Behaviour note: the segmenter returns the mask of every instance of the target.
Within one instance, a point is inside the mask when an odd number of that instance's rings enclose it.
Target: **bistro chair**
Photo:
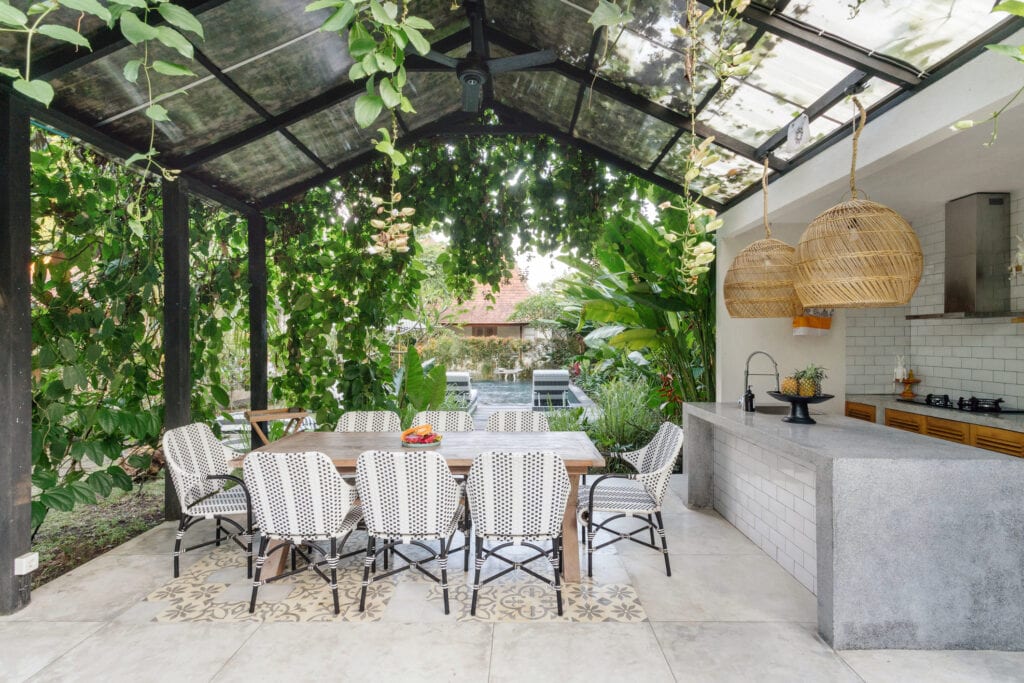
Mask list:
[[[337,572],[340,559],[360,554],[359,550],[339,556],[346,540],[362,518],[359,504],[350,505],[350,486],[345,483],[328,456],[315,452],[278,453],[251,452],[243,463],[245,477],[251,488],[255,516],[261,531],[261,536],[249,609],[250,614],[254,612],[259,588],[266,583],[309,570],[313,571],[331,587],[335,615],[340,611],[337,583]],[[276,552],[287,552],[289,546],[306,561],[306,566],[296,569],[293,555],[292,570],[270,578],[262,578],[264,566],[268,558]],[[281,542],[268,552],[270,540]],[[329,549],[325,551],[319,544],[328,543]],[[323,558],[317,562],[317,554]]]
[[[673,423],[665,422],[650,442],[640,450],[618,454],[637,471],[627,474],[606,474],[597,477],[591,485],[580,489],[578,503],[582,523],[586,525],[587,562],[588,576],[593,576],[592,567],[593,551],[627,539],[663,553],[667,575],[672,576],[661,511],[670,476],[683,444],[683,430]],[[606,526],[613,521],[624,517],[635,518],[643,525],[627,533]],[[599,545],[594,545],[595,533],[600,530],[608,531],[614,538]],[[595,513],[611,513],[614,515],[599,522],[595,521]],[[644,530],[649,530],[650,542],[635,537]],[[661,549],[655,544],[655,530],[660,537]]]
[[[476,543],[475,570],[471,608],[471,615],[475,615],[479,588],[518,568],[554,587],[558,614],[562,615],[562,599],[559,568],[562,545],[562,524],[570,487],[569,477],[563,460],[558,454],[550,452],[533,452],[513,453],[494,451],[481,454],[474,461],[467,478],[467,495],[474,514],[472,528]],[[488,558],[498,559],[509,566],[482,581],[480,572]],[[553,574],[552,581],[525,566],[542,558],[547,559]],[[525,559],[507,557],[499,552],[512,546],[528,548],[536,553]],[[497,542],[497,546],[490,548],[485,547],[485,540]],[[546,550],[537,543],[550,542],[550,549]]]
[[[499,410],[490,415],[487,422],[486,430],[492,432],[548,432],[549,428],[547,417],[543,413],[530,410]]]
[[[253,520],[250,494],[243,480],[230,474],[229,461],[240,454],[221,443],[206,424],[195,423],[168,430],[163,437],[164,456],[181,509],[181,517],[176,535],[173,556],[173,577],[179,577],[180,554],[210,545],[220,546],[223,541],[232,541],[245,550],[247,559],[247,576],[252,577],[252,540]],[[185,533],[195,524],[204,519],[214,519],[216,524],[215,539],[182,548]],[[245,526],[229,515],[245,516]],[[229,481],[238,485],[230,489],[225,488]],[[226,532],[225,524],[235,531]]]
[[[351,411],[344,414],[340,417],[334,432],[402,432],[399,414],[389,411]]]
[[[414,416],[412,425],[430,424],[436,432],[442,433],[453,432],[469,432],[474,431],[473,419],[469,412],[462,411],[421,411]]]
[[[444,598],[444,613],[449,615],[449,595],[447,575],[448,552],[455,532],[463,518],[462,492],[443,457],[437,452],[402,452],[366,451],[357,458],[357,488],[363,509],[368,538],[359,611],[364,611],[368,586],[374,581],[414,568],[441,586]],[[406,565],[371,576],[377,553],[388,551],[405,561]],[[425,560],[414,560],[399,549],[398,545],[413,545],[425,550],[431,555]],[[424,568],[424,564],[436,560],[440,571],[440,578]],[[425,543],[432,540],[440,541],[440,549],[436,552]]]

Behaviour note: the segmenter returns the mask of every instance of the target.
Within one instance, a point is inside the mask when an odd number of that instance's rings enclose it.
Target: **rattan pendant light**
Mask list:
[[[762,178],[764,213],[763,219],[766,237],[747,246],[736,256],[727,272],[724,283],[725,306],[732,318],[759,318],[794,317],[803,309],[794,289],[795,259],[795,249],[780,240],[772,239],[768,215],[767,184],[768,163],[766,158]]]
[[[855,175],[858,140],[866,120],[866,112],[856,97],[852,99],[859,110],[859,120],[854,133],[850,180],[851,198],[827,210],[814,219],[801,238],[796,251],[796,291],[804,306],[830,308],[861,308],[903,305],[909,302],[921,279],[923,268],[923,256],[918,238],[909,223],[894,210],[865,198],[858,198]]]

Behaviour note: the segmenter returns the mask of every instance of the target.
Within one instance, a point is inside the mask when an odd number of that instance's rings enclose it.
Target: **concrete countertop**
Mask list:
[[[967,423],[993,427],[1018,432],[1024,432],[1024,414],[1008,414],[980,413],[946,409],[898,401],[895,396],[888,394],[872,394],[868,395],[846,394],[846,400],[871,405],[881,409],[890,409]],[[880,414],[877,419],[881,421],[885,418]]]
[[[846,417],[831,415],[812,415],[818,423],[813,425],[790,424],[782,421],[782,414],[748,413],[733,404],[711,403],[688,403],[683,407],[686,415],[730,430],[761,445],[777,449],[814,464],[823,459],[834,460],[855,458],[861,459],[914,460],[1005,460],[1012,457]]]

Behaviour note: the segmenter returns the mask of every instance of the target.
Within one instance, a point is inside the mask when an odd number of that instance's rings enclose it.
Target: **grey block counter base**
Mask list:
[[[684,418],[689,506],[715,508],[817,594],[819,632],[836,649],[969,649],[1024,650],[1024,460],[837,416],[816,416],[818,425],[783,424],[778,416],[743,412],[731,404],[686,404]],[[794,509],[805,514],[788,517],[792,495]],[[815,482],[810,487],[806,468],[813,472]]]

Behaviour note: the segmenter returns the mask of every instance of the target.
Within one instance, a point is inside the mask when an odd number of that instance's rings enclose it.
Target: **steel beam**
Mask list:
[[[602,26],[594,32],[588,54],[585,64],[584,69],[588,73],[593,71],[594,64],[597,50],[601,41],[607,33],[606,27]],[[568,134],[572,136],[574,132],[582,106],[585,94],[588,86],[584,83],[580,83],[573,112],[568,130]]]
[[[0,91],[0,200],[0,445],[0,590],[0,614],[10,614],[26,606],[30,599],[31,575],[14,576],[15,558],[31,551],[32,389],[31,385],[32,347],[30,284],[31,201],[30,196],[30,115],[21,98],[5,91]]]
[[[189,265],[189,219],[188,196],[180,181],[169,181],[165,179],[162,184],[163,212],[164,300],[163,334],[164,372],[165,430],[189,424],[191,420],[191,401],[192,383],[190,343],[191,339]],[[165,519],[179,519],[181,512],[178,499],[170,476],[165,476]]]
[[[257,410],[268,408],[268,342],[267,303],[266,220],[260,212],[253,212],[247,218],[249,300],[250,396],[250,409]],[[250,444],[259,444],[259,439],[253,427]]]

